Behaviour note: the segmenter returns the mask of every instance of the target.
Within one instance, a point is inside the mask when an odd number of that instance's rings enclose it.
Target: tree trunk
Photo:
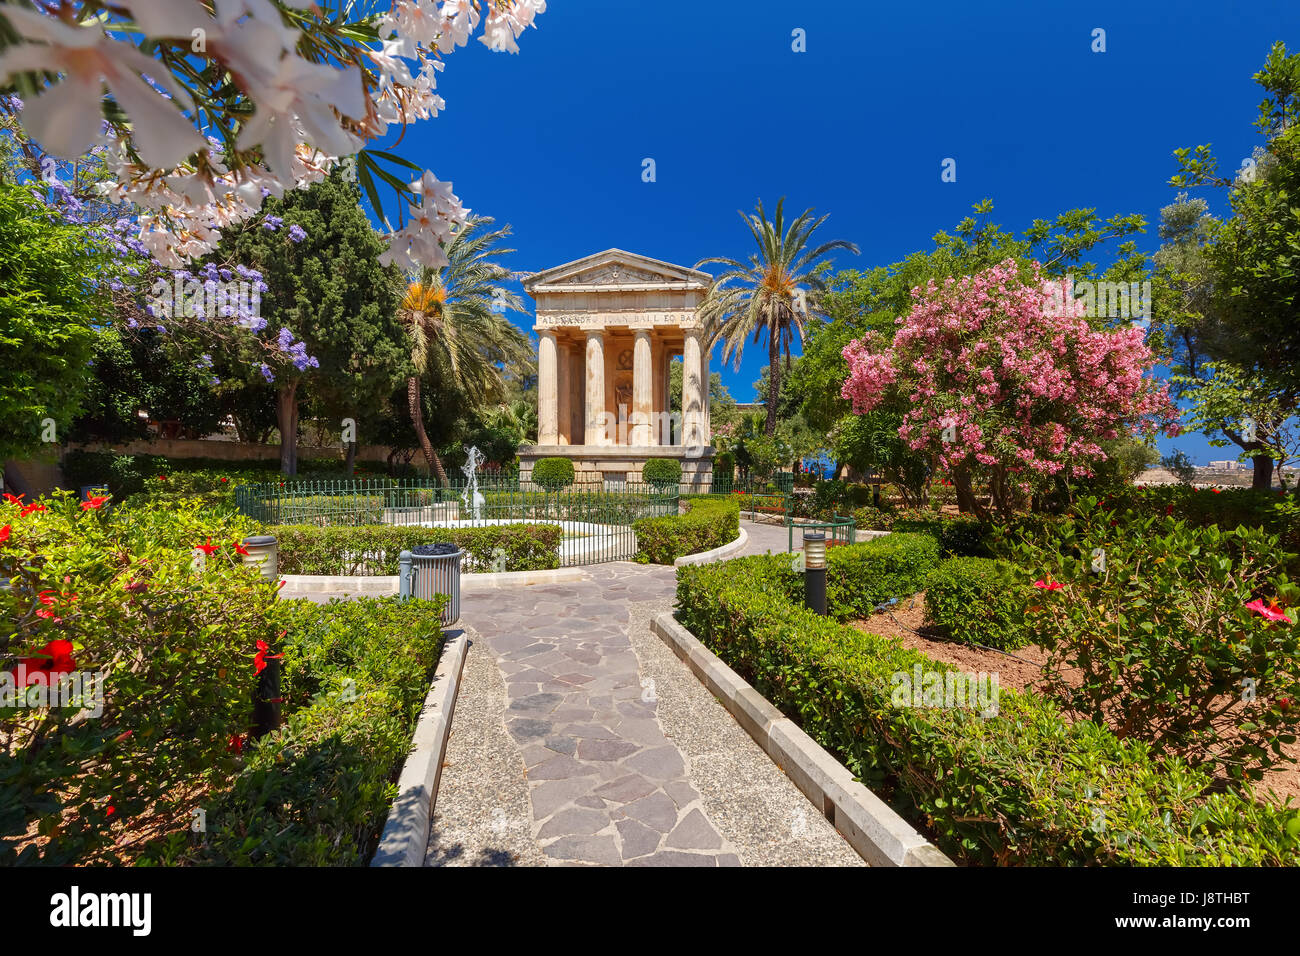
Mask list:
[[[354,441],[346,444],[346,454],[345,467],[346,473],[350,476],[354,475],[355,471],[355,463],[356,459],[357,443]]]
[[[1269,491],[1272,485],[1274,470],[1274,461],[1271,455],[1266,451],[1260,451],[1251,459],[1253,466],[1252,488],[1256,490]],[[1259,449],[1263,447],[1261,443],[1255,442],[1247,445],[1245,450]]]
[[[986,520],[987,516],[980,507],[973,493],[971,478],[968,472],[963,467],[953,471],[953,482],[960,514],[975,514],[980,520]]]
[[[439,457],[433,448],[428,438],[423,424],[422,405],[420,397],[420,384],[418,376],[410,376],[408,380],[408,400],[409,410],[415,430],[423,452],[430,469],[431,474],[435,475],[442,484],[448,484],[448,479]]]
[[[296,475],[297,449],[296,441],[297,423],[296,381],[280,386],[277,392],[277,424],[280,431],[280,465],[282,474],[288,476]]]
[[[769,379],[765,433],[769,437],[774,436],[777,422],[777,405],[781,376],[778,334],[773,330],[769,329]]]

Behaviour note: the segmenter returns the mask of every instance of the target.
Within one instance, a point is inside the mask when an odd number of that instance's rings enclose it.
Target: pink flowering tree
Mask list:
[[[909,447],[952,476],[961,508],[987,518],[988,511],[971,492],[973,480],[987,482],[993,507],[1004,518],[1056,480],[1091,476],[1095,466],[1107,458],[1100,442],[1129,434],[1177,433],[1177,414],[1164,387],[1145,376],[1155,362],[1140,327],[1096,329],[1084,315],[1084,302],[1048,293],[1036,262],[1024,270],[1009,260],[971,276],[913,289],[913,311],[895,321],[900,325],[891,344],[876,332],[848,344],[842,352],[851,371],[841,390],[857,415],[869,412],[887,402],[902,402],[906,408],[898,434]]]

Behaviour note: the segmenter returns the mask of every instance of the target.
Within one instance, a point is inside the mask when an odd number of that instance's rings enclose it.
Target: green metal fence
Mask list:
[[[797,527],[801,532],[814,531],[822,531],[826,533],[827,545],[850,545],[856,543],[856,522],[853,517],[834,515],[831,521],[794,523],[792,516],[787,518],[788,544],[788,551],[793,552],[793,532]]]
[[[377,478],[323,481],[283,481],[237,487],[235,500],[239,512],[267,524],[307,524],[321,526],[389,525],[443,527],[483,527],[522,522],[559,524],[564,531],[559,553],[561,567],[634,559],[638,548],[632,523],[639,518],[678,514],[678,496],[675,489],[630,483],[617,489],[575,488],[550,491],[531,485],[522,487],[516,479],[481,479],[474,497],[463,480],[443,485],[434,480]]]

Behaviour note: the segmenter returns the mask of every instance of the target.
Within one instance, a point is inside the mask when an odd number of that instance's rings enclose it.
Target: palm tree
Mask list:
[[[783,354],[788,368],[793,341],[797,338],[802,346],[808,315],[822,315],[822,295],[826,291],[825,274],[831,266],[823,257],[836,250],[860,251],[856,245],[845,240],[834,240],[809,249],[810,238],[828,217],[813,218],[813,209],[807,209],[785,228],[782,197],[776,208],[774,220],[769,223],[761,199],[753,215],[740,214],[758,246],[758,253],[750,256],[748,264],[724,257],[706,258],[695,265],[722,264],[728,270],[716,278],[698,311],[705,328],[706,347],[718,339],[724,340],[723,361],[730,359],[738,369],[744,346],[749,337],[758,345],[766,335],[769,355],[766,436],[774,435],[777,422],[777,403],[781,378],[780,359]]]
[[[505,309],[524,311],[520,297],[500,286],[513,274],[494,259],[514,251],[496,245],[510,233],[510,227],[488,230],[494,219],[476,216],[459,229],[444,249],[449,263],[440,269],[426,268],[408,275],[409,283],[399,308],[399,316],[408,331],[413,371],[406,381],[410,415],[430,471],[443,483],[448,482],[445,470],[425,431],[421,395],[421,381],[427,376],[437,381],[453,380],[472,408],[480,408],[506,395],[502,369],[507,363],[526,361],[530,348],[527,337],[505,318]]]

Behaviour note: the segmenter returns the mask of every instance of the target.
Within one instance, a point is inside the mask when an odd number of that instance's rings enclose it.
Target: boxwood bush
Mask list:
[[[343,526],[281,525],[268,527],[266,533],[275,535],[278,540],[280,571],[284,574],[365,575],[390,575],[398,573],[400,552],[422,544],[452,542],[468,553],[464,570],[473,572],[499,570],[513,571],[554,569],[560,567],[558,550],[562,535],[561,526],[553,524],[512,524],[466,528],[435,528],[383,525]]]
[[[373,855],[443,642],[439,621],[443,600],[402,602],[391,597],[315,605],[304,601],[287,602],[280,619],[286,631],[282,683],[285,721],[277,731],[248,746],[242,767],[227,786],[205,797],[206,831],[201,840],[184,833],[172,834],[149,847],[148,861],[163,864],[333,866],[361,866]]]
[[[533,483],[552,491],[564,488],[572,484],[575,478],[575,473],[572,461],[561,457],[541,458],[533,465],[532,478]]]
[[[923,534],[894,533],[853,546],[840,546],[828,550],[827,601],[830,612],[841,618],[868,616],[877,606],[891,598],[909,596],[923,589],[928,576],[939,560],[939,547],[934,538]]]
[[[688,510],[680,515],[637,519],[633,524],[638,544],[636,559],[639,563],[672,564],[678,557],[710,550],[734,541],[739,535],[739,508],[735,499],[699,497],[688,499],[685,503]]]
[[[1036,694],[1001,690],[997,715],[986,719],[971,709],[900,707],[893,703],[894,676],[922,670],[943,673],[955,670],[901,644],[811,613],[798,602],[799,579],[784,556],[765,556],[677,570],[680,621],[791,718],[956,859],[969,863],[1037,864],[1300,865],[1300,810],[1259,804],[1234,792],[1211,793],[1211,778],[1175,757],[1156,758],[1142,741],[1123,740],[1091,721],[1068,722],[1052,702]],[[841,555],[864,545],[835,549]]]
[[[941,630],[949,639],[962,643],[983,645],[1004,650],[1013,650],[1031,642],[1023,626],[1024,611],[1029,602],[1029,594],[1010,577],[1009,570],[1002,562],[976,557],[954,557],[943,561],[933,570],[926,583],[926,621]]]
[[[676,487],[680,485],[682,474],[682,469],[680,461],[670,458],[652,458],[645,463],[642,472],[642,479],[651,485]]]

